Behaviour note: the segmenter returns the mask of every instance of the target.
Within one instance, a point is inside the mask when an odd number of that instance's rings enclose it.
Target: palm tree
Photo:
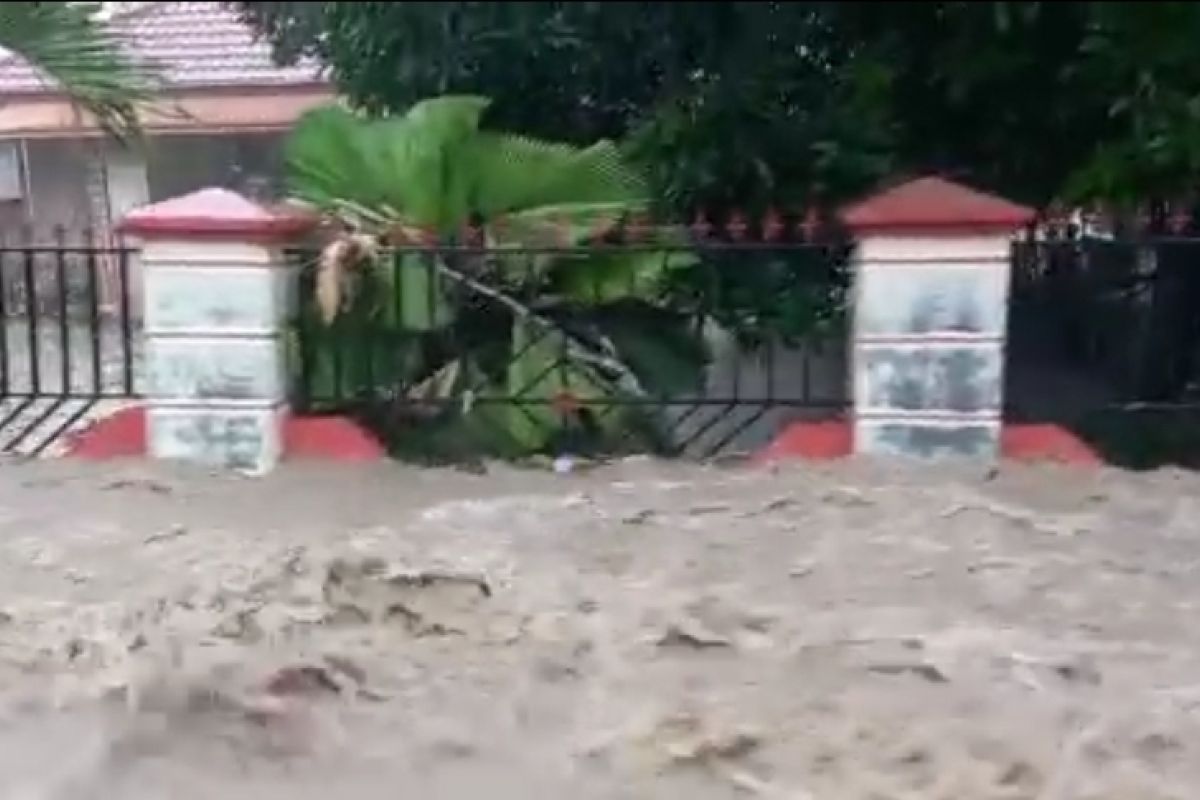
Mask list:
[[[566,422],[554,398],[572,397],[595,406],[608,434],[621,435],[630,423],[621,396],[639,401],[627,407],[648,409],[650,397],[666,392],[665,380],[678,374],[690,388],[700,374],[701,349],[683,320],[660,303],[669,277],[698,260],[673,231],[658,230],[654,246],[626,248],[608,244],[627,218],[648,208],[650,195],[643,177],[625,163],[614,143],[605,140],[584,148],[493,130],[481,125],[488,99],[450,95],[419,102],[401,116],[370,119],[336,106],[311,111],[296,126],[286,148],[291,195],[322,212],[346,231],[325,248],[314,272],[316,305],[305,324],[309,388],[326,397],[341,396],[340,387],[463,411],[448,418],[500,433],[499,449],[527,453],[549,447]],[[363,346],[390,332],[389,347]]]
[[[0,47],[23,58],[55,83],[76,103],[91,114],[103,129],[119,138],[126,138],[139,132],[138,108],[151,100],[157,87],[156,75],[152,69],[131,60],[99,19],[100,3],[51,2],[12,2],[0,5]]]

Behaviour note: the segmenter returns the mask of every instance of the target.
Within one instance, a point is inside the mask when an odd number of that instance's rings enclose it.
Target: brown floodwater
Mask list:
[[[859,800],[1185,800],[1200,786],[1200,479],[1183,472],[1130,473],[1029,467],[904,469],[852,462],[767,470],[633,460],[568,475],[498,466],[483,475],[396,466],[340,468],[294,465],[260,480],[138,464],[13,463],[0,466],[0,798],[51,800],[345,798],[766,798]]]

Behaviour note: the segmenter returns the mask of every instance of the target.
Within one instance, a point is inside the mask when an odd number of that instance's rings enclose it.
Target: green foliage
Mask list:
[[[493,120],[536,135],[577,142],[634,135],[630,143],[670,208],[791,205],[818,197],[832,203],[890,172],[940,171],[1037,204],[1056,196],[1127,199],[1190,190],[1200,168],[1200,62],[1193,54],[1200,32],[1200,4],[1176,2],[698,3],[239,3],[245,14],[269,37],[284,60],[304,54],[322,58],[352,101],[377,112],[404,109],[420,97],[449,92],[481,93],[494,98]]]
[[[425,97],[453,93],[481,94],[496,100],[487,113],[492,124],[574,144],[633,135],[628,152],[647,171],[672,209],[735,203],[750,212],[749,204],[792,204],[807,199],[814,188],[840,197],[860,190],[887,170],[887,128],[859,101],[862,75],[839,75],[832,67],[845,58],[845,47],[831,34],[819,3],[654,3],[445,3],[239,3],[244,15],[271,40],[281,61],[310,55],[329,65],[339,86],[355,104],[371,112],[400,112]],[[863,144],[862,152],[844,137]]]
[[[286,148],[291,193],[354,230],[375,238],[378,248],[339,237],[327,247],[318,265],[317,284],[342,286],[322,315],[312,308],[300,321],[314,350],[306,355],[308,385],[319,397],[358,396],[400,406],[438,408],[437,422],[459,429],[447,438],[455,441],[484,422],[501,427],[500,450],[526,452],[554,447],[566,428],[578,423],[554,403],[565,392],[587,407],[646,393],[641,372],[699,375],[704,353],[696,346],[646,348],[629,364],[607,328],[621,319],[610,311],[621,303],[652,310],[665,295],[671,273],[691,267],[697,259],[676,239],[667,250],[604,246],[601,241],[625,216],[648,206],[647,184],[608,141],[580,147],[507,134],[479,127],[489,102],[480,98],[451,96],[422,101],[400,117],[366,118],[338,108],[316,109],[298,123]],[[608,438],[625,432],[637,406],[603,415],[595,432]],[[497,411],[500,397],[517,401]],[[382,349],[366,343],[380,340],[389,343]]]
[[[588,221],[600,215],[614,217],[646,205],[647,195],[643,178],[624,164],[615,146],[607,140],[582,148],[483,130],[478,126],[490,102],[484,98],[454,96],[421,101],[401,117],[368,119],[336,106],[310,111],[296,126],[285,152],[292,194],[361,229],[379,232],[395,225],[413,233],[425,231],[442,240],[462,231],[475,216],[494,222],[507,213],[500,234],[517,238],[541,221],[553,227],[564,214]]]
[[[302,54],[320,58],[353,105],[378,113],[400,112],[422,97],[452,92],[487,95],[496,101],[484,112],[489,123],[562,142],[621,141],[624,159],[645,172],[655,212],[675,221],[689,220],[699,208],[716,218],[734,208],[753,218],[772,206],[795,211],[814,206],[827,210],[883,178],[937,172],[1039,207],[1057,200],[1163,207],[1163,201],[1194,197],[1200,170],[1200,64],[1200,4],[1176,2],[1097,2],[698,3],[238,3],[285,61]],[[670,270],[672,285],[752,342],[774,335],[800,339],[835,323],[843,301],[844,275],[837,270],[766,255],[711,279],[699,270]],[[533,268],[543,279],[553,269],[552,258],[510,263],[509,276]],[[586,286],[609,286],[601,275],[573,279],[576,294]],[[514,159],[494,162],[497,170],[523,171]],[[496,187],[509,185],[497,171]]]
[[[101,4],[92,2],[11,2],[0,5],[0,48],[16,54],[36,67],[81,107],[93,115],[103,129],[119,138],[136,134],[140,129],[137,110],[152,101],[159,87],[158,76],[151,66],[132,62],[96,17]]]

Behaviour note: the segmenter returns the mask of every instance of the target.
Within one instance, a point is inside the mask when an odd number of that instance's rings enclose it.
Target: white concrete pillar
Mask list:
[[[1034,217],[1031,209],[936,178],[924,178],[895,187],[847,209],[841,217],[857,238],[854,280],[854,318],[851,343],[854,448],[856,453],[927,458],[951,456],[990,459],[999,457],[1011,244],[1016,231]]]
[[[225,189],[208,189],[135,210],[124,218],[122,231],[142,240],[148,444],[151,457],[182,460],[252,472],[271,470],[281,457],[283,427],[287,413],[288,376],[284,334],[292,303],[294,277],[282,250],[311,227],[310,219],[273,212]]]

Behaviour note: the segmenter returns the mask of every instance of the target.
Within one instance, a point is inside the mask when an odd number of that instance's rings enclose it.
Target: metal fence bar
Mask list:
[[[73,428],[101,399],[132,397],[135,391],[135,322],[132,309],[130,257],[133,251],[125,248],[68,244],[63,228],[54,231],[54,243],[38,244],[29,236],[14,246],[0,242],[0,399],[11,400],[0,416],[0,452],[38,456]],[[104,271],[108,262],[114,290],[112,313],[102,312]],[[111,358],[119,372],[119,383],[110,388],[105,381],[106,360]],[[106,342],[106,332],[110,326],[116,330],[120,341]],[[90,361],[91,379],[86,378]]]
[[[68,304],[68,293],[66,259],[66,254],[60,250],[56,254],[56,271],[58,295],[59,329],[59,342],[61,365],[61,381],[60,394],[64,397],[69,396],[73,381],[71,355],[70,319]]]
[[[7,284],[5,276],[5,266],[7,262],[4,251],[0,251],[0,398],[7,397],[10,391],[9,352],[8,331],[8,319],[9,315],[6,302]]]
[[[130,291],[129,256],[128,250],[123,249],[117,252],[120,314],[123,390],[126,395],[132,395],[134,391],[134,377],[133,368],[132,331]]]
[[[83,328],[93,341],[93,376],[91,393],[130,396],[135,392],[136,322],[132,306],[133,280],[130,258],[133,251],[124,248],[80,247],[68,245],[0,247],[0,318],[9,324],[0,327],[0,376],[0,394],[77,395],[81,389],[76,373],[78,357],[86,358],[87,348],[80,349],[74,334],[76,327]],[[103,274],[108,259],[111,263],[113,300],[111,319],[103,312]],[[120,369],[117,385],[110,391],[104,387],[103,362],[106,353]],[[104,332],[110,323],[117,335],[110,348],[104,341]],[[13,323],[20,327],[20,342],[11,335]],[[57,388],[48,377],[63,378]],[[9,261],[16,261],[15,272],[9,270]]]
[[[38,430],[67,402],[67,398],[59,396],[55,398],[43,411],[26,424],[17,434],[6,442],[3,449],[7,452],[16,452],[18,447],[30,437],[34,432]]]
[[[24,287],[29,353],[30,394],[36,396],[41,393],[40,367],[41,353],[35,278],[35,265],[36,251],[31,249],[25,252],[24,263]]]
[[[98,262],[95,251],[86,252],[89,336],[93,396],[98,397],[103,394],[102,347],[100,313]]]

